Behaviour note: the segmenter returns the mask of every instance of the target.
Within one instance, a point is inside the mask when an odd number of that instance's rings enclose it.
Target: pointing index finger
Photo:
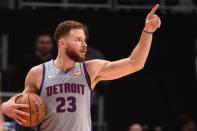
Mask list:
[[[159,7],[159,4],[156,4],[152,9],[149,14],[150,15],[154,15],[156,11]]]

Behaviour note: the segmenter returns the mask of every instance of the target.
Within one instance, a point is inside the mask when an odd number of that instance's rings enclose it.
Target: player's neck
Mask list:
[[[59,68],[63,70],[65,72],[66,72],[71,69],[75,66],[76,62],[71,59],[67,56],[65,55],[61,55],[59,53],[54,61],[54,64]]]

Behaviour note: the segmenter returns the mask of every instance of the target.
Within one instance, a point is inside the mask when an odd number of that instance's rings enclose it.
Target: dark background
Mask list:
[[[197,101],[196,90],[197,84],[195,74],[195,43],[197,31],[197,14],[193,13],[189,14],[173,13],[165,13],[158,12],[162,22],[161,28],[155,32],[152,46],[150,54],[144,69],[138,72],[123,78],[113,81],[106,87],[99,87],[105,98],[105,119],[108,123],[109,131],[126,131],[132,122],[139,122],[151,125],[151,126],[160,125],[168,129],[173,126],[175,119],[178,114],[186,113],[193,117],[194,120],[197,120],[196,107],[196,99]],[[104,10],[99,12],[92,10],[71,10],[58,11],[56,10],[51,11],[45,10],[32,11],[28,10],[20,11],[0,11],[0,33],[8,33],[10,37],[9,40],[9,64],[14,67],[17,63],[23,62],[21,58],[25,53],[33,52],[35,39],[38,33],[45,31],[52,33],[59,22],[70,19],[78,20],[88,25],[90,37],[87,43],[103,52],[106,59],[111,61],[127,57],[138,42],[144,25],[145,18],[149,10],[143,10],[139,11],[135,10],[127,12],[125,11],[110,11]],[[22,91],[24,87],[17,87],[11,82],[16,78],[13,76],[9,78],[9,83],[3,83],[3,91]]]

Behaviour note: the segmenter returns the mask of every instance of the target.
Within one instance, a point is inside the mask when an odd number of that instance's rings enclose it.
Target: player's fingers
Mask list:
[[[26,123],[26,120],[19,115],[16,114],[15,116],[15,120],[16,119],[22,123]]]
[[[159,17],[158,16],[157,22],[158,20],[158,27],[159,29],[161,25],[161,21]]]
[[[155,14],[154,14],[153,13],[152,18],[155,18],[159,16]]]
[[[18,110],[15,110],[15,112],[16,114],[24,116],[29,117],[30,114],[29,113]]]
[[[14,121],[20,125],[22,125],[22,122],[17,119],[18,118],[13,117]]]
[[[158,17],[158,15],[154,15],[156,14],[149,16],[147,16],[147,20],[150,20]]]
[[[17,108],[29,108],[29,105],[25,104],[14,104],[14,107]]]
[[[153,19],[155,16],[156,15],[148,15],[146,19],[147,20]]]
[[[19,97],[22,96],[22,93],[14,95],[11,99],[15,100]]]
[[[152,9],[149,14],[150,15],[154,15],[158,8],[159,8],[159,4],[156,4]]]
[[[155,23],[154,22],[158,19],[156,18],[152,18],[154,19],[147,20],[146,23],[147,24]]]
[[[154,25],[155,26],[157,27],[157,19],[153,19],[146,23],[146,26],[147,28]]]

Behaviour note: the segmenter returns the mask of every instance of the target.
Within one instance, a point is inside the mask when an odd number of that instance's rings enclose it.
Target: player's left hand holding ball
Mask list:
[[[146,32],[152,33],[156,31],[161,25],[161,21],[159,17],[155,14],[156,10],[159,8],[159,4],[156,4],[147,16],[146,18],[144,30]]]

